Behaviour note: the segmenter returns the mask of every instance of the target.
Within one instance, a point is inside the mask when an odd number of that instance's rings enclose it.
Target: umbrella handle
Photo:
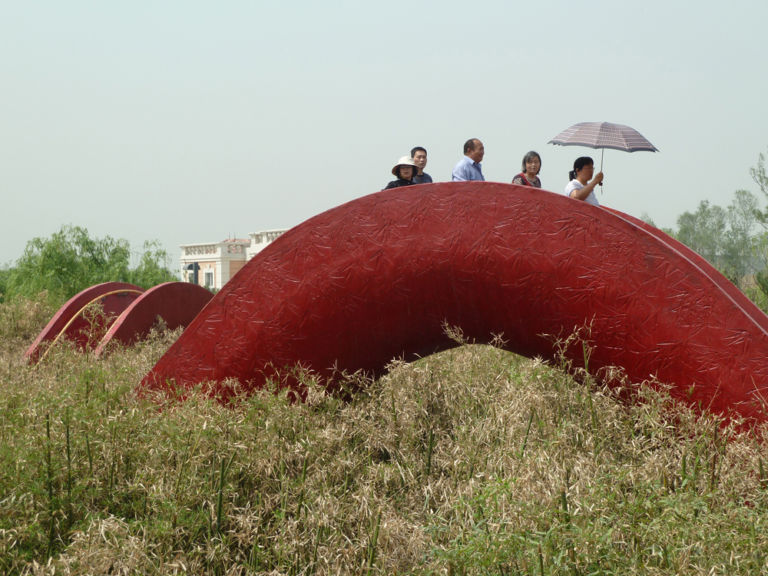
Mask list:
[[[602,148],[601,151],[601,155],[600,172],[602,172],[603,164],[604,148]],[[603,181],[599,182],[599,186],[602,187],[603,185]]]

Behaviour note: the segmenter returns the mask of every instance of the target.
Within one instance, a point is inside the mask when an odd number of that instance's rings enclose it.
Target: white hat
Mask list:
[[[399,177],[398,170],[399,166],[411,166],[415,168],[418,168],[410,156],[402,156],[398,161],[392,169],[392,174]]]

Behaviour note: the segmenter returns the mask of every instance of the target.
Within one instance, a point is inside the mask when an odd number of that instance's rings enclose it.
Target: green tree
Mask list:
[[[173,278],[171,272],[163,268],[168,259],[166,253],[155,243],[145,243],[145,251],[136,270],[130,270],[130,244],[124,239],[116,240],[108,236],[102,239],[91,238],[86,229],[75,226],[65,226],[49,238],[35,238],[28,242],[23,255],[9,271],[7,279],[7,297],[33,297],[45,291],[51,303],[60,303],[82,290],[95,284],[110,281],[132,282],[140,278],[141,283],[135,282],[145,288],[158,282]]]
[[[760,263],[760,268],[755,277],[758,286],[765,297],[768,297],[768,208],[764,211],[757,211],[757,219],[763,228],[763,232],[756,239],[756,252],[758,260]],[[758,186],[764,197],[768,198],[768,174],[765,163],[765,155],[760,152],[757,164],[749,170],[753,180]]]
[[[139,262],[136,268],[131,271],[129,281],[145,289],[162,283],[177,280],[176,276],[170,271],[168,267],[170,259],[167,253],[161,246],[157,240],[143,242],[143,250]]]
[[[727,213],[721,206],[712,205],[706,200],[700,202],[698,209],[694,213],[686,212],[679,216],[677,220],[678,230],[676,237],[680,241],[696,252],[716,267],[721,262],[726,242],[727,220]]]
[[[737,285],[741,285],[746,276],[754,273],[758,267],[758,259],[754,256],[758,241],[756,230],[760,216],[758,198],[746,190],[737,190],[733,202],[725,209],[716,205],[712,205],[707,201],[702,201],[695,213],[686,212],[677,218],[678,228],[676,238],[698,253],[717,268]]]
[[[728,206],[726,215],[727,225],[722,262],[721,266],[727,276],[740,280],[749,274],[753,274],[757,268],[755,256],[757,241],[756,230],[760,213],[759,208],[758,198],[747,190],[736,190],[733,202]]]
[[[750,174],[764,196],[768,197],[768,172],[766,172],[765,159],[765,155],[760,152],[757,165],[750,169]]]
[[[655,228],[659,228],[655,222],[648,213],[644,212],[640,215],[640,219],[647,224]],[[669,235],[674,237],[675,233],[673,229],[667,228],[660,228],[660,230]]]
[[[10,271],[7,266],[0,267],[0,303],[5,302],[5,296],[7,292],[8,279],[10,275]]]

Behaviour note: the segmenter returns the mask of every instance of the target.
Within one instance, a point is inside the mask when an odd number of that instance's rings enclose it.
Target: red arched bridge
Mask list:
[[[146,336],[160,317],[166,328],[174,329],[188,324],[212,297],[211,292],[199,286],[180,282],[169,282],[158,285],[146,291],[136,285],[120,282],[108,282],[92,286],[75,295],[61,307],[25,352],[25,356],[30,363],[36,363],[43,359],[52,347],[63,338],[83,351],[93,351],[97,357],[105,353],[113,342],[129,345]]]
[[[236,379],[248,389],[260,388],[272,377],[301,393],[301,383],[288,375],[297,364],[331,380],[337,371],[380,373],[395,356],[410,359],[457,345],[445,334],[444,325],[459,327],[467,339],[486,343],[499,334],[509,350],[528,356],[553,357],[553,336],[565,336],[581,326],[590,325],[592,350],[588,370],[598,376],[604,367],[620,366],[634,382],[655,378],[672,386],[673,395],[702,408],[765,420],[768,385],[768,317],[699,256],[657,230],[629,216],[541,190],[496,183],[468,182],[421,185],[376,193],[329,210],[288,231],[250,261],[204,308],[140,384],[143,390],[182,390],[207,381],[210,393],[227,395],[226,379]],[[576,365],[583,364],[582,349],[569,350]]]

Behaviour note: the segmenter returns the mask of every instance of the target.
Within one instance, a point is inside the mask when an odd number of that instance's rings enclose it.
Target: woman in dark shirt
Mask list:
[[[408,156],[402,156],[397,163],[392,169],[392,174],[397,177],[397,179],[388,183],[384,190],[404,186],[414,185],[412,179],[418,169],[414,161]]]

